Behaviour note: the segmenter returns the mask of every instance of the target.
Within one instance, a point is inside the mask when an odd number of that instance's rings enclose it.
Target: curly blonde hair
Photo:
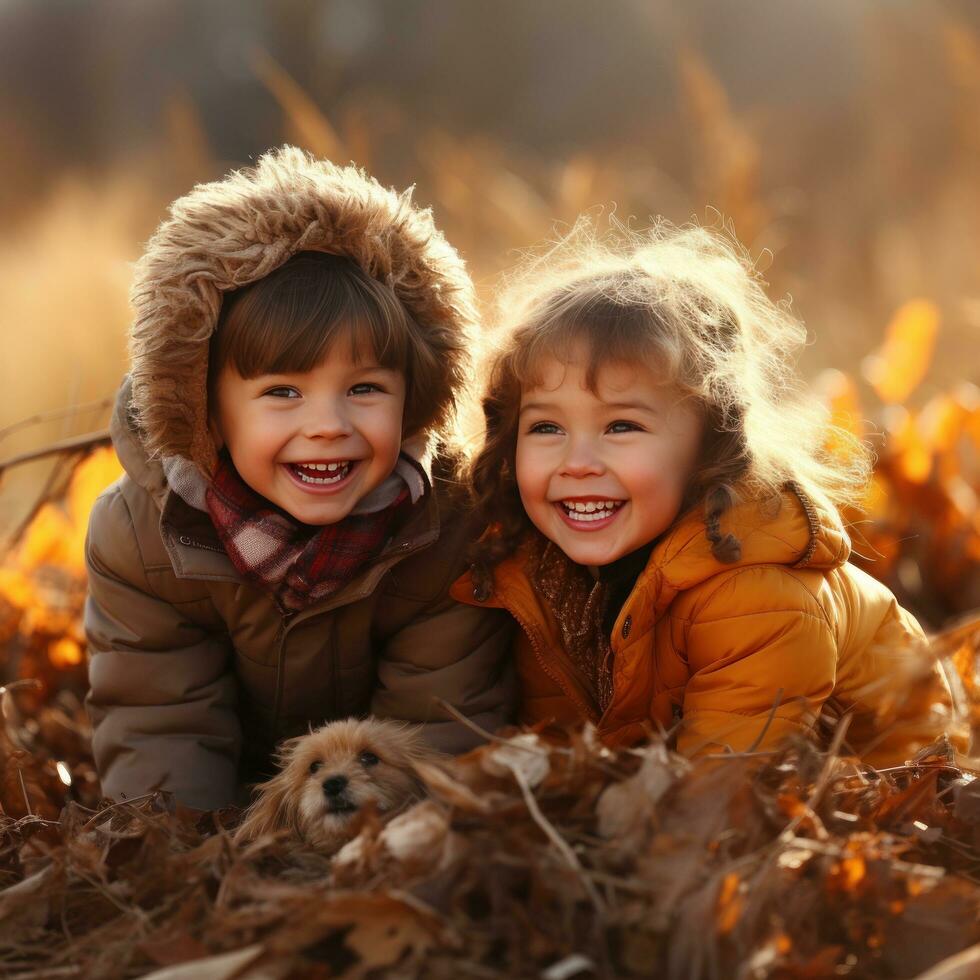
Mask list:
[[[706,531],[716,558],[727,563],[739,559],[738,539],[720,533],[719,517],[737,498],[774,499],[787,481],[796,481],[807,492],[835,505],[853,501],[869,479],[870,451],[850,434],[831,425],[826,410],[804,390],[795,370],[795,355],[806,340],[805,328],[790,312],[788,303],[775,303],[765,294],[763,281],[742,247],[724,232],[700,226],[678,228],[662,220],[643,233],[618,225],[601,237],[594,221],[583,217],[564,238],[525,262],[502,293],[499,328],[482,374],[488,379],[482,402],[485,425],[485,442],[470,464],[468,478],[477,511],[489,530],[473,551],[478,584],[488,584],[491,567],[512,552],[532,526],[523,509],[515,477],[517,429],[522,390],[538,383],[541,365],[549,356],[568,361],[583,345],[590,355],[586,381],[593,391],[603,365],[642,359],[694,400],[702,412],[705,435],[682,509],[704,505]],[[825,450],[832,430],[834,445],[848,450],[832,454]]]

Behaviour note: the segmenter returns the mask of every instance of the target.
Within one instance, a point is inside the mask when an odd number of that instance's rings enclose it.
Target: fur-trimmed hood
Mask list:
[[[198,186],[171,206],[169,216],[152,236],[137,267],[130,297],[135,313],[130,345],[132,360],[132,413],[149,456],[181,456],[191,460],[209,477],[217,459],[208,427],[207,394],[208,343],[219,318],[223,294],[261,279],[300,251],[322,251],[351,257],[367,273],[390,287],[440,352],[447,399],[439,423],[445,422],[466,376],[466,353],[477,321],[473,285],[460,257],[435,228],[430,211],[413,206],[410,191],[398,195],[353,166],[343,168],[289,146],[265,153],[253,168],[234,172],[222,180]]]

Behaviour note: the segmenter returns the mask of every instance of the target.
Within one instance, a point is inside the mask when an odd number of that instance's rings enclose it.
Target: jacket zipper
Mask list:
[[[278,725],[281,707],[284,683],[284,653],[285,639],[288,626],[293,614],[286,614],[282,618],[278,634],[278,644],[276,665],[275,688],[272,722],[271,726],[273,737],[277,737]]]
[[[278,636],[278,642],[275,685],[275,693],[272,722],[273,734],[277,733],[284,689],[284,654],[285,640],[288,626],[295,614],[291,613],[283,617]],[[330,662],[330,697],[331,711],[324,717],[339,718],[342,705],[339,680],[340,675],[339,666],[338,625],[335,617],[331,622],[331,649],[333,653]]]
[[[539,664],[544,671],[558,686],[580,709],[589,720],[596,724],[601,720],[601,716],[583,701],[574,690],[565,684],[562,677],[552,671],[541,651],[537,641],[535,632],[531,629],[523,618],[510,609],[511,613],[527,635],[536,658]]]
[[[276,663],[275,690],[271,727],[274,736],[278,728],[283,696],[284,682],[284,649],[289,626],[299,614],[294,611],[282,615],[278,636],[278,643]],[[337,657],[334,656],[331,667],[334,692],[333,699],[335,709],[332,715],[336,716],[339,705],[339,668]],[[398,561],[393,562],[383,571],[382,576],[403,558],[422,547],[422,543],[403,543],[397,547]],[[195,540],[187,536],[180,536],[178,540],[186,546],[225,553],[224,548],[216,548]],[[336,607],[325,610],[309,610],[311,616],[325,615]],[[332,638],[336,649],[336,621],[332,625]]]
[[[341,714],[341,703],[339,679],[340,675],[339,664],[338,626],[337,617],[333,617],[331,621],[331,649],[332,653],[330,667],[331,695],[330,699],[332,707],[330,718],[339,718]]]

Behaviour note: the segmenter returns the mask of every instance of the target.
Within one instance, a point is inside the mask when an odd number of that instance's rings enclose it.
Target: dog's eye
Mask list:
[[[323,764],[321,761],[315,761],[310,764],[309,771],[312,775],[316,773],[322,768]]]
[[[370,767],[378,764],[380,760],[378,756],[372,752],[366,751],[361,753],[359,758],[362,765],[366,767]]]

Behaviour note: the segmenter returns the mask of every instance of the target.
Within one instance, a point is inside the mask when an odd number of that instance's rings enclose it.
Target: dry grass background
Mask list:
[[[81,698],[87,683],[81,620],[84,518],[95,494],[117,471],[107,449],[76,469],[66,501],[41,509],[17,550],[3,539],[48,480],[46,464],[19,467],[0,476],[0,657],[5,685],[0,740],[0,945],[9,976],[133,976],[210,954],[195,975],[238,975],[246,962],[270,976],[368,976],[398,960],[404,975],[449,976],[569,976],[593,966],[599,975],[648,975],[654,962],[670,977],[910,976],[980,938],[980,825],[975,778],[940,754],[876,775],[848,760],[789,745],[753,783],[739,758],[689,771],[657,744],[613,759],[581,735],[568,756],[489,746],[398,826],[367,821],[355,849],[329,873],[322,859],[261,842],[246,853],[231,846],[216,817],[164,812],[156,801],[101,811]],[[868,35],[867,63],[849,128],[768,103],[736,107],[709,62],[693,46],[677,52],[677,105],[651,124],[651,137],[549,158],[488,140],[426,129],[383,98],[326,111],[274,59],[256,53],[251,68],[279,105],[284,140],[338,160],[353,159],[396,187],[411,184],[470,263],[489,309],[496,277],[515,255],[585,210],[615,205],[617,214],[715,221],[722,213],[767,271],[774,295],[790,293],[815,338],[802,363],[841,420],[866,436],[877,425],[887,430],[866,531],[876,573],[934,627],[980,607],[980,397],[976,350],[980,332],[980,44],[965,27],[937,15],[928,39],[883,28]],[[159,142],[101,172],[65,177],[0,229],[0,459],[106,424],[106,408],[80,408],[111,394],[124,370],[129,266],[172,198],[244,161],[224,161],[213,151],[198,106],[178,92],[161,117]],[[936,650],[950,660],[975,741],[980,737],[980,636],[975,625],[945,634]],[[537,770],[533,785],[499,770],[500,753]],[[548,846],[541,827],[577,846],[571,871],[565,849]],[[950,962],[929,980],[972,975]],[[11,430],[16,422],[45,412],[60,416]],[[14,179],[0,156],[0,190]]]
[[[550,159],[481,138],[427,130],[382,98],[335,113],[324,111],[271,56],[257,51],[250,66],[282,110],[282,138],[339,161],[352,159],[393,185],[417,184],[417,199],[434,207],[438,223],[467,258],[489,307],[496,275],[513,261],[516,250],[541,241],[584,210],[602,208],[644,223],[652,213],[676,220],[727,221],[758,259],[778,297],[789,293],[815,338],[802,363],[810,378],[826,367],[839,367],[863,385],[861,363],[881,344],[890,318],[903,302],[922,296],[934,305],[941,320],[929,368],[913,400],[978,378],[976,348],[980,333],[980,127],[980,47],[976,34],[951,19],[937,19],[930,59],[916,56],[918,38],[883,32],[867,55],[868,72],[855,96],[861,129],[837,126],[773,105],[734,106],[708,62],[692,47],[677,50],[677,102],[642,147],[625,141]],[[124,370],[129,267],[170,200],[199,180],[212,179],[239,163],[216,159],[196,106],[176,92],[161,119],[159,147],[134,155],[103,174],[66,177],[0,231],[0,334],[3,344],[0,396],[0,459],[106,424],[106,409],[79,411],[14,431],[8,427],[35,414],[68,410],[111,395]],[[47,475],[47,463],[9,470],[0,489],[0,537],[18,522]],[[815,149],[812,173],[787,165],[788,148],[804,138]],[[857,161],[856,167],[826,166],[835,153]],[[685,160],[683,180],[660,160]],[[391,153],[392,133],[408,152]]]

